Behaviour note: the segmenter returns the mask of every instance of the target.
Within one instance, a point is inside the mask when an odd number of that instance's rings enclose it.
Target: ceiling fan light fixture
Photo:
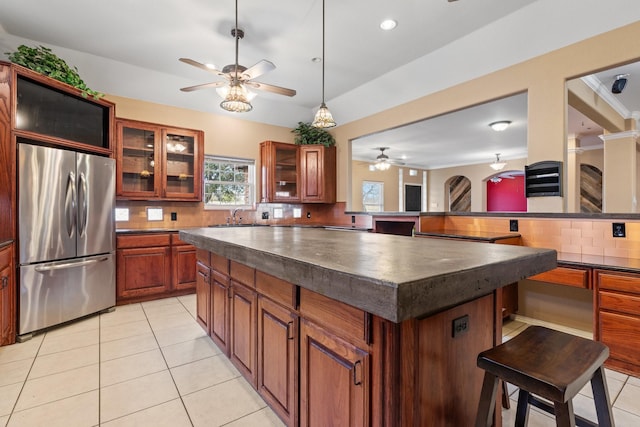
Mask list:
[[[215,89],[217,93],[222,99],[226,98],[230,90],[230,86],[222,86]],[[257,95],[256,93],[249,90],[248,90],[246,86],[242,84],[240,84],[240,85],[245,93],[246,98],[250,103]]]
[[[497,153],[496,156],[496,160],[492,163],[489,165],[493,170],[498,171],[502,170],[506,165],[506,162],[502,161],[501,162],[499,156],[500,154],[501,153]]]
[[[503,131],[509,127],[512,121],[508,121],[504,120],[505,121],[498,121],[490,123],[489,126],[495,131],[499,132]]]
[[[331,113],[327,107],[324,102],[323,102],[316,113],[313,121],[312,126],[319,128],[331,128],[336,126],[336,123],[333,118]]]
[[[230,87],[228,92],[224,100],[220,103],[220,107],[228,111],[240,113],[244,112],[248,112],[252,110],[252,106],[248,99],[247,90],[241,85],[236,83]]]
[[[378,162],[375,164],[375,168],[378,170],[383,171],[390,169],[391,165],[390,163],[385,160]]]

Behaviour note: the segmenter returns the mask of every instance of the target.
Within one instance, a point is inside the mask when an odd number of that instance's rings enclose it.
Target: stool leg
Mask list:
[[[571,398],[569,401],[564,403],[558,402],[554,402],[555,415],[556,419],[556,427],[576,427],[575,416],[573,410],[573,406]]]
[[[495,403],[498,386],[498,379],[495,375],[485,372],[478,408],[475,427],[490,427],[493,423],[493,418],[495,407]]]
[[[529,412],[529,392],[520,388],[518,397],[516,414],[515,423],[515,427],[524,427],[527,425]]]
[[[606,379],[603,367],[600,367],[594,374],[593,378],[591,379],[591,383],[596,409],[599,427],[615,427],[608,391]]]
[[[507,410],[510,409],[510,404],[508,391],[507,384],[505,381],[501,381],[502,383],[502,407]]]

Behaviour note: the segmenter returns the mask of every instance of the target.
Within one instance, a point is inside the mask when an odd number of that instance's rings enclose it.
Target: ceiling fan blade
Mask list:
[[[214,82],[203,84],[187,87],[181,88],[180,90],[184,92],[189,92],[201,89],[211,88],[215,88],[223,86],[227,84],[227,82],[225,81],[220,81],[218,82]]]
[[[224,73],[216,69],[211,68],[206,65],[191,59],[187,58],[179,58],[179,61],[193,66],[216,75],[224,76]]]
[[[271,62],[263,59],[257,63],[245,70],[242,74],[243,80],[250,80],[258,77],[262,75],[275,69],[275,65]]]
[[[278,94],[292,97],[296,95],[296,90],[281,87],[262,83],[253,81],[244,81],[243,83],[248,86],[255,89],[262,90]]]

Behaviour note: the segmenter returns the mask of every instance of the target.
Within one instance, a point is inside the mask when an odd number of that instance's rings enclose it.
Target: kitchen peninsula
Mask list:
[[[239,370],[288,425],[309,425],[311,420],[322,425],[431,425],[473,425],[483,374],[475,365],[476,354],[500,341],[499,293],[493,291],[519,280],[556,267],[556,252],[552,250],[433,239],[421,239],[373,233],[290,227],[223,227],[182,230],[179,238],[198,247],[198,320]]]

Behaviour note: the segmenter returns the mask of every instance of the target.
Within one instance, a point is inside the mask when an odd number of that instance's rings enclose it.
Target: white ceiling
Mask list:
[[[391,107],[640,19],[637,0],[608,0],[606,8],[599,0],[457,0],[407,0],[392,2],[381,0],[326,0],[326,101],[339,125],[364,117]],[[184,94],[178,88],[214,81],[217,77],[178,61],[181,56],[222,67],[234,62],[234,38],[229,34],[234,25],[234,0],[174,0],[21,0],[0,2],[0,54],[14,50],[20,44],[49,46],[70,64],[76,66],[89,87],[110,94],[217,114],[234,115],[218,108],[220,100],[212,89]],[[291,127],[299,121],[310,121],[321,99],[321,63],[312,63],[311,58],[322,56],[322,2],[318,0],[239,0],[239,27],[245,30],[245,38],[240,41],[239,63],[248,67],[262,59],[271,60],[278,68],[256,80],[266,83],[296,89],[297,95],[291,98],[260,92],[253,102],[254,110],[236,118]],[[482,148],[482,158],[500,151],[508,158],[511,148],[475,138],[474,144],[466,143],[465,153],[475,146]],[[521,113],[512,104],[509,109],[514,125],[511,130],[521,135],[526,126]],[[378,26],[381,20],[390,17],[398,21],[398,27],[390,32],[382,32]],[[455,151],[450,150],[441,165],[460,162],[450,157]],[[419,136],[422,145],[441,138]],[[582,25],[566,25],[569,21],[577,19]],[[388,153],[393,157],[401,150],[395,148]]]

